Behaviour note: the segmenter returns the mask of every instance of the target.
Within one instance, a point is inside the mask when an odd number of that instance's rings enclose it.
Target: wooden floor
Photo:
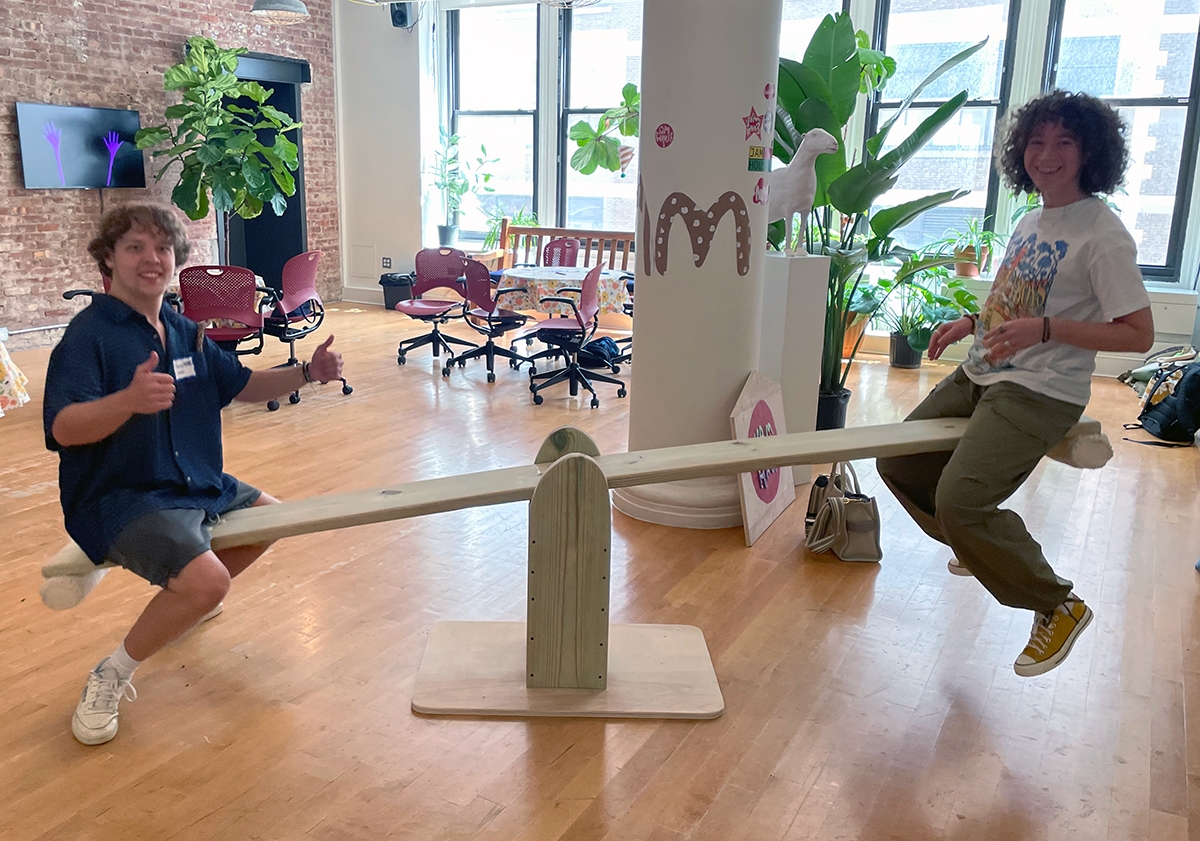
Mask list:
[[[881,485],[869,461],[857,465],[885,520],[883,564],[846,564],[802,551],[803,502],[793,505],[751,551],[740,530],[676,531],[613,514],[613,621],[698,624],[706,636],[725,698],[725,716],[709,722],[436,719],[410,713],[410,692],[430,626],[438,619],[518,620],[524,618],[526,505],[512,504],[285,540],[234,584],[223,615],[146,663],[136,677],[139,701],[122,705],[121,732],[108,746],[83,748],[70,735],[70,718],[88,668],[114,648],[151,594],[151,587],[118,570],[73,612],[50,612],[38,602],[39,564],[64,543],[53,456],[42,448],[39,403],[10,412],[0,424],[0,839],[31,839],[620,839],[1156,839],[1200,839],[1200,651],[1197,644],[1197,453],[1121,443],[1119,423],[1134,415],[1133,394],[1112,380],[1097,381],[1090,409],[1113,437],[1117,456],[1104,470],[1084,472],[1046,461],[1012,501],[1042,542],[1048,557],[1095,609],[1096,619],[1064,666],[1040,678],[1020,679],[1010,665],[1027,638],[1032,615],[998,606],[976,582],[947,574],[948,550],[923,537]],[[324,387],[271,415],[260,406],[236,405],[225,416],[227,470],[286,499],[531,461],[545,433],[566,422],[581,426],[609,453],[625,449],[628,405],[605,386],[597,411],[557,390],[535,408],[521,376],[504,367],[490,386],[478,361],[444,381],[424,349],[397,367],[394,342],[417,331],[397,314],[345,304],[329,316],[355,394]],[[878,359],[856,366],[850,425],[897,420],[950,368],[892,369]],[[46,354],[27,351],[15,358],[39,382]],[[278,344],[256,366],[279,360]]]

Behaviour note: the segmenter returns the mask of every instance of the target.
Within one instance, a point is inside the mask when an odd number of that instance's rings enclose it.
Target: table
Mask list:
[[[585,276],[592,267],[552,267],[520,266],[503,270],[499,288],[510,288],[523,287],[526,292],[506,294],[499,302],[503,308],[515,310],[536,310],[569,316],[572,311],[570,306],[562,304],[540,304],[540,298],[557,295],[562,287],[580,287]],[[624,313],[624,305],[631,300],[626,287],[626,278],[630,273],[617,270],[602,270],[599,286],[600,313]]]

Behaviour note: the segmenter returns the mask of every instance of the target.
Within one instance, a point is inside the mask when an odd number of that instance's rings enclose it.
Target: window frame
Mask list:
[[[1126,107],[1186,107],[1186,112],[1172,218],[1169,232],[1165,265],[1138,264],[1144,279],[1159,283],[1182,284],[1182,271],[1187,233],[1188,211],[1191,206],[1197,163],[1197,101],[1200,96],[1200,26],[1197,26],[1196,46],[1193,56],[1188,95],[1183,97],[1164,96],[1154,97],[1099,97],[1103,102],[1115,108]],[[1052,91],[1056,84],[1061,56],[1066,4],[1067,0],[1050,0],[1050,24],[1046,44],[1042,77],[1042,92]]]
[[[531,118],[533,160],[531,205],[535,214],[539,214],[540,128],[542,105],[541,86],[540,82],[543,72],[541,50],[537,51],[535,71],[534,109],[461,109],[460,20],[461,8],[446,9],[446,38],[448,57],[448,69],[446,86],[447,102],[447,121],[451,135],[458,135],[459,116],[482,117],[527,116]],[[469,240],[482,239],[486,236],[486,231],[460,230],[458,235]],[[535,44],[540,44],[542,16],[536,15],[537,29],[535,33]]]

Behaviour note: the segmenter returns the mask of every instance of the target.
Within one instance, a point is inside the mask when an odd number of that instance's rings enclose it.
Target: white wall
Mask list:
[[[343,294],[344,300],[383,304],[379,275],[386,271],[411,271],[414,256],[421,246],[421,83],[419,41],[427,19],[411,32],[391,25],[388,6],[376,7],[335,1],[333,7],[340,183]],[[392,257],[392,269],[382,268],[383,257]]]

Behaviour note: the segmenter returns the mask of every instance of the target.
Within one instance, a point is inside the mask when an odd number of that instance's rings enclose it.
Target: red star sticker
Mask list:
[[[745,140],[749,140],[753,135],[761,140],[762,138],[763,123],[765,114],[757,114],[753,106],[752,107],[749,115],[743,118],[746,127]]]

